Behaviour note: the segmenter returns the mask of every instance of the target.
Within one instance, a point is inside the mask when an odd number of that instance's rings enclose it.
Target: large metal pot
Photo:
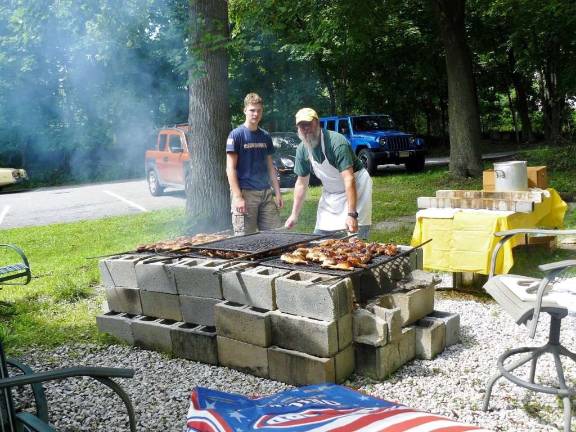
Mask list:
[[[499,192],[506,191],[524,191],[528,190],[527,163],[526,161],[512,161],[508,162],[494,163],[495,181],[495,191]]]

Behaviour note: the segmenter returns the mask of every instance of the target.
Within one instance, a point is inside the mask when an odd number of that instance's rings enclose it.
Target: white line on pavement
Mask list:
[[[110,191],[104,191],[105,193],[122,201],[131,206],[144,212],[145,212],[149,211],[147,209],[125,198]]]
[[[0,224],[2,224],[5,217],[8,213],[11,207],[10,205],[5,205],[1,213],[0,214]]]

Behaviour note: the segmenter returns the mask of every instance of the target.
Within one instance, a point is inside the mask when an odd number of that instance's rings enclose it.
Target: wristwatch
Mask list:
[[[357,219],[359,215],[358,212],[354,211],[356,212],[349,212],[348,215],[350,217]]]

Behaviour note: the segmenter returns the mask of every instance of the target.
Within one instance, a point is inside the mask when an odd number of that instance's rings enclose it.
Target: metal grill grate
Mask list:
[[[208,250],[247,253],[261,253],[282,248],[285,248],[317,239],[323,236],[310,234],[287,232],[263,231],[249,235],[229,238],[191,247],[192,250]]]

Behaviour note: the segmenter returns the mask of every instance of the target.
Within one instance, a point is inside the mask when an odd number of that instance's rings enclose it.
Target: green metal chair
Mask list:
[[[564,431],[569,432],[571,428],[571,400],[576,394],[576,388],[570,386],[565,377],[563,362],[576,362],[576,353],[571,352],[560,343],[561,320],[571,313],[576,313],[576,280],[563,278],[563,274],[568,270],[576,267],[575,259],[546,264],[538,267],[544,274],[542,278],[532,278],[514,275],[493,275],[498,253],[504,243],[517,235],[544,235],[549,236],[576,235],[576,230],[554,230],[518,229],[496,233],[501,239],[496,246],[492,256],[490,276],[484,288],[496,301],[517,323],[526,325],[529,329],[529,337],[534,339],[538,323],[543,312],[550,315],[548,342],[541,346],[520,347],[507,350],[499,358],[497,362],[499,372],[492,377],[487,386],[483,409],[488,410],[492,389],[497,380],[503,377],[515,384],[532,391],[554,395],[562,399],[564,411]],[[551,356],[555,367],[557,383],[539,382],[536,375],[539,360],[545,356]],[[526,377],[519,376],[517,369],[528,363],[531,365]]]
[[[14,245],[8,244],[0,244],[0,251],[7,255],[14,255],[18,258],[18,262],[7,264],[0,264],[0,285],[24,285],[30,282],[31,278],[31,270],[26,256],[20,248]]]
[[[59,380],[74,377],[90,377],[109,387],[120,397],[127,409],[130,432],[136,432],[136,423],[134,410],[129,397],[120,385],[111,378],[131,378],[135,375],[133,369],[96,367],[78,367],[55,369],[44,372],[34,372],[31,368],[16,360],[5,357],[2,341],[0,339],[0,432],[53,432],[57,431],[49,423],[49,415],[48,406],[43,387],[44,382]],[[31,281],[31,273],[29,263],[23,251],[14,245],[1,244],[0,248],[14,252],[21,258],[19,263],[0,266],[0,285],[25,285]],[[35,412],[17,411],[12,396],[12,388],[30,385],[35,403]],[[14,368],[21,373],[11,376],[8,372]]]

